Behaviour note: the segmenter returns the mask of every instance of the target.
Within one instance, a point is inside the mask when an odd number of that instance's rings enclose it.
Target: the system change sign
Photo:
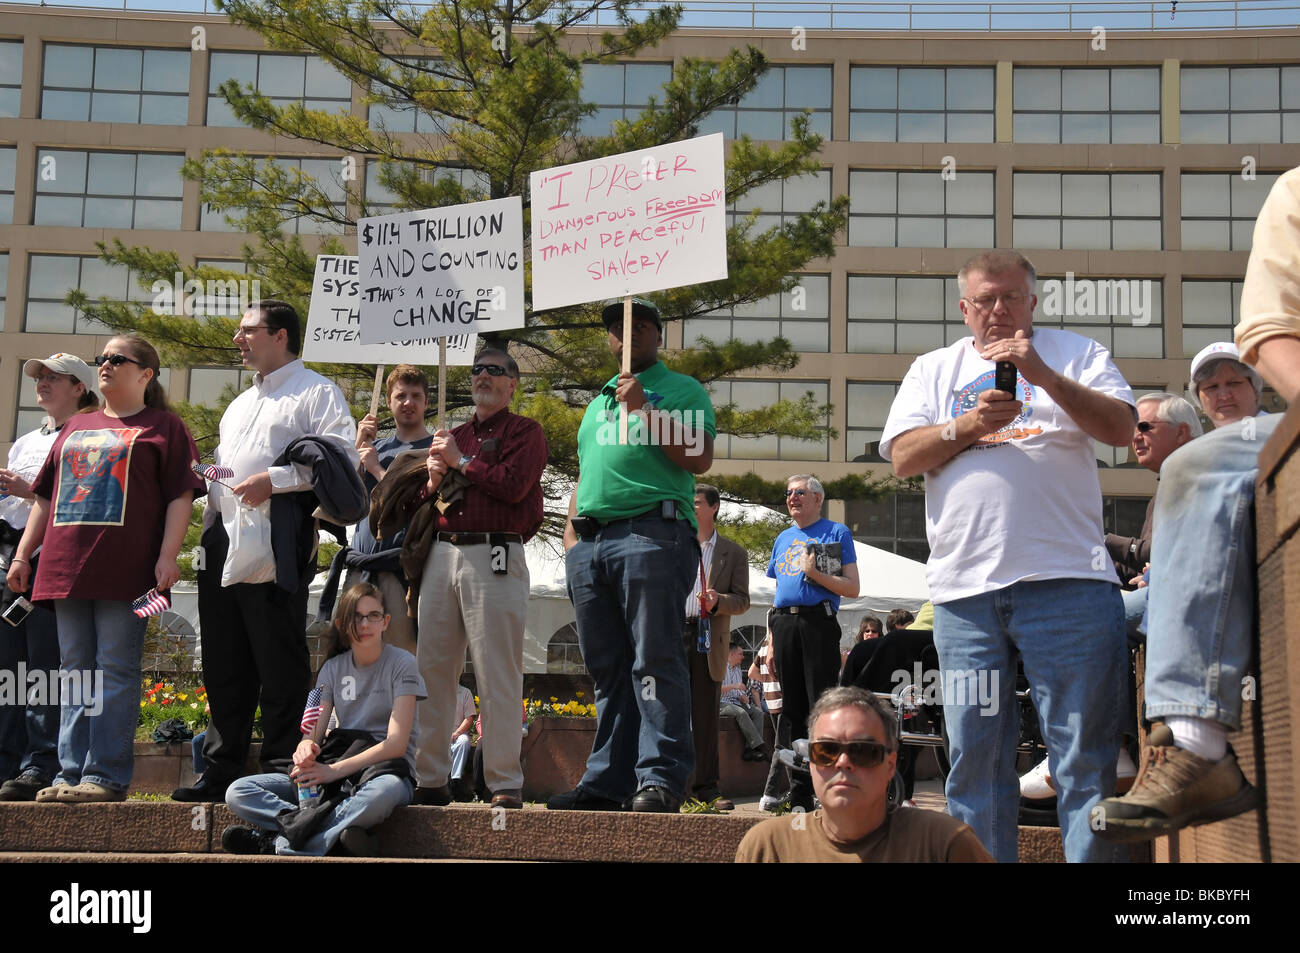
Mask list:
[[[530,179],[532,219],[532,305],[538,310],[665,289],[726,278],[725,178],[723,160],[723,135],[714,135],[532,173]]]
[[[431,337],[418,338],[381,344],[360,343],[359,262],[358,256],[317,255],[302,356],[305,361],[340,363],[381,364],[410,363],[420,365],[436,365],[439,361],[439,339]],[[456,334],[446,338],[447,364],[451,366],[467,366],[472,364],[477,342],[477,334]]]
[[[358,223],[359,292],[362,343],[379,343],[521,327],[525,325],[521,198],[517,197],[360,219]]]

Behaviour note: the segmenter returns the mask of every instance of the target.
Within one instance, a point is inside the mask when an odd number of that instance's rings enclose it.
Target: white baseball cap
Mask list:
[[[94,370],[82,359],[73,355],[60,352],[43,359],[32,359],[24,362],[23,369],[25,375],[34,378],[38,378],[43,367],[53,372],[69,376],[83,384],[88,393],[98,394],[96,383],[97,379]]]
[[[1239,350],[1234,342],[1215,342],[1200,350],[1192,360],[1190,372],[1191,378],[1195,381],[1198,370],[1210,362],[1223,359],[1230,359],[1242,364]]]

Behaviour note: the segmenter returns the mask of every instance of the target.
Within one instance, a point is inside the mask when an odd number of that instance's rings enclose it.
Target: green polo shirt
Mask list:
[[[658,413],[649,429],[639,414],[628,415],[628,444],[619,444],[619,406],[615,397],[618,376],[613,377],[588,406],[578,433],[578,450],[581,475],[577,495],[577,512],[607,522],[641,515],[664,499],[678,500],[679,512],[695,527],[694,504],[695,476],[669,460],[659,445],[668,439],[666,423]],[[670,370],[660,361],[636,376],[651,404],[690,431],[696,431],[699,451],[703,451],[703,434],[717,436],[713,406],[706,390],[696,379]]]

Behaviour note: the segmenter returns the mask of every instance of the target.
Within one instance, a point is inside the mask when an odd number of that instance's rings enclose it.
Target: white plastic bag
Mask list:
[[[272,546],[269,500],[255,508],[247,506],[237,499],[229,498],[222,504],[222,521],[230,542],[222,576],[222,587],[240,583],[261,583],[275,581],[276,570]]]

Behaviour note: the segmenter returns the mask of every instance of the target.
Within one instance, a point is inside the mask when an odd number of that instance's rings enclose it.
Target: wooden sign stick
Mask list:
[[[445,430],[445,401],[446,379],[446,336],[439,338],[438,396],[437,401],[437,430]]]
[[[379,406],[382,393],[384,365],[381,364],[376,366],[375,378],[370,405],[369,414],[376,417]]]
[[[625,295],[624,304],[622,348],[622,373],[631,374],[631,359],[633,324],[633,298]],[[619,418],[619,443],[625,446],[628,442],[628,412],[626,403],[621,403]]]

